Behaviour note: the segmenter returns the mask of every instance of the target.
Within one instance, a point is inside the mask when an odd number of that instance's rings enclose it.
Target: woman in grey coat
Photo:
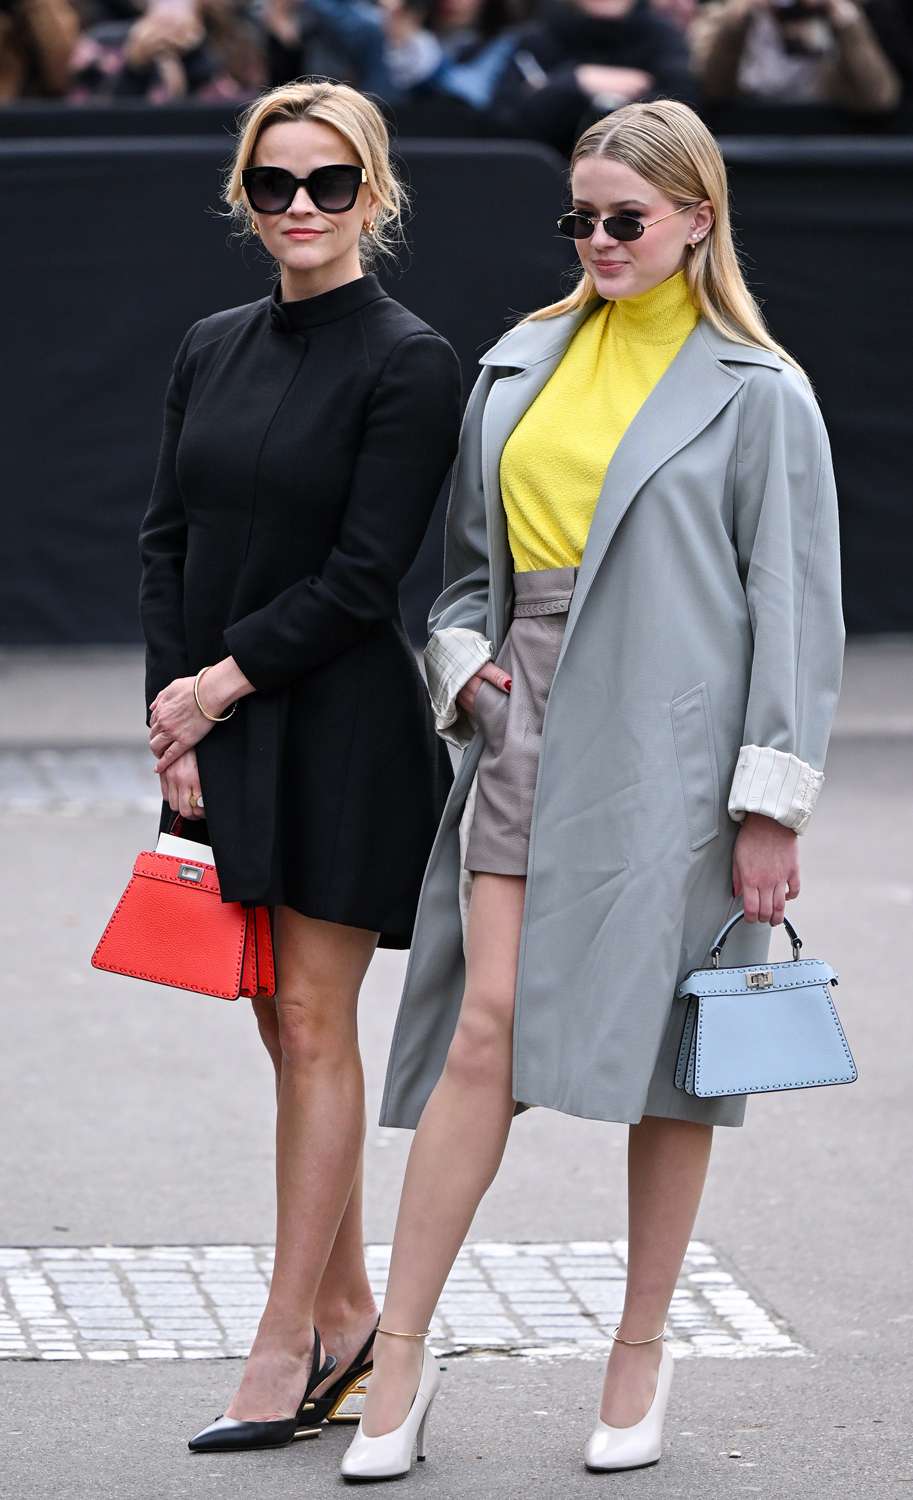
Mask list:
[[[843,644],[836,495],[827,436],[807,377],[771,337],[743,280],[732,244],[725,167],[711,135],[686,105],[665,101],[624,107],[587,130],[570,163],[575,210],[561,226],[576,237],[584,274],[570,296],[509,330],[487,355],[466,411],[448,511],[445,588],[433,609],[426,665],[439,731],[465,747],[425,877],[385,1089],[382,1124],[417,1128],[406,1173],[371,1384],[361,1425],[342,1467],[351,1478],[405,1473],[439,1378],[422,1341],[452,1263],[499,1165],[514,1112],[530,1104],[629,1125],[629,1262],[625,1306],[607,1367],[599,1420],[584,1455],[591,1469],[627,1468],[658,1459],[672,1362],[662,1342],[665,1319],[698,1208],[715,1124],[741,1125],[745,1099],[698,1100],[674,1088],[674,1061],[684,1019],[676,983],[706,959],[714,932],[741,903],[747,918],[735,931],[730,963],[760,963],[799,883],[798,841],[816,804],[840,682]],[[556,535],[573,543],[584,477],[597,475],[578,549],[548,550]]]

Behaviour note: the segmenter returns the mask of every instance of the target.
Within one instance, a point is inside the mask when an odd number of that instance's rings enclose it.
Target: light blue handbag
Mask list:
[[[677,1088],[700,1098],[734,1095],[855,1082],[857,1070],[828,987],[838,985],[838,975],[825,960],[799,958],[802,943],[790,921],[783,919],[792,944],[792,960],[763,965],[720,967],[719,958],[728,933],[745,915],[740,910],[722,926],[711,949],[712,967],[692,970],[678,986],[677,995],[686,1002],[684,1025],[674,1081]]]

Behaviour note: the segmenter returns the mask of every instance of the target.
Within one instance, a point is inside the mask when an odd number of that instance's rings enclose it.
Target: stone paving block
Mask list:
[[[0,1251],[0,1358],[171,1358],[244,1357],[253,1341],[266,1294],[273,1258],[272,1246],[124,1246],[4,1248]],[[540,1244],[478,1243],[463,1246],[432,1322],[432,1336],[441,1348],[505,1349],[535,1357],[585,1352],[587,1357],[605,1354],[624,1299],[624,1240]],[[690,1245],[670,1314],[670,1333],[676,1354],[735,1358],[794,1355],[806,1352],[769,1310],[761,1306],[703,1241]],[[380,1290],[385,1282],[390,1246],[365,1247],[372,1283]]]

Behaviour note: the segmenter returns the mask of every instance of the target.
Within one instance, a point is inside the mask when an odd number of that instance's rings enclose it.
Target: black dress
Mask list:
[[[399,614],[399,583],[416,554],[457,445],[461,404],[459,366],[449,343],[385,293],[370,274],[310,299],[282,304],[277,283],[270,297],[205,318],[190,329],[178,350],[166,401],[164,433],[151,500],[141,530],[141,618],[147,646],[146,704],[168,683],[231,654],[256,689],[196,747],[207,822],[190,826],[212,843],[224,901],[287,905],[308,916],[380,931],[382,946],[408,947],[424,868],[451,781],[450,761],[433,727],[427,695]]]

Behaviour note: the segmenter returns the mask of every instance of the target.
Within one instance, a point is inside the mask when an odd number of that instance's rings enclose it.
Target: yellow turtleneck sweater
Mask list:
[[[519,572],[579,565],[606,470],[624,432],[697,323],[699,315],[690,298],[684,272],[680,272],[637,297],[604,303],[586,318],[573,337],[555,371],[512,432],[501,455],[500,482],[515,570]]]

